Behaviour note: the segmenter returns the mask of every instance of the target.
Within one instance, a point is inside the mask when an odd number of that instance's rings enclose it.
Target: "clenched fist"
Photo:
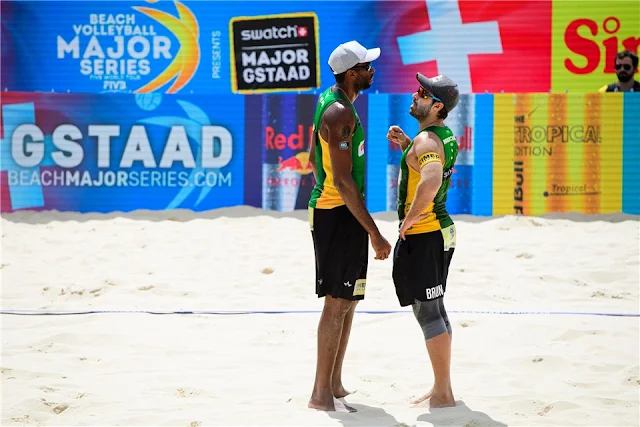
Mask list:
[[[392,142],[399,144],[403,149],[407,147],[411,140],[399,126],[393,125],[389,127],[387,135],[387,139]]]

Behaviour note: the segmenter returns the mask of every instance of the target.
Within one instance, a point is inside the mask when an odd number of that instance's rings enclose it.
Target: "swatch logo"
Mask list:
[[[269,28],[261,29],[249,29],[241,31],[241,37],[243,41],[256,40],[254,41],[280,39],[288,39],[301,37],[305,37],[309,34],[306,26],[290,25],[285,27],[279,27],[273,26]]]

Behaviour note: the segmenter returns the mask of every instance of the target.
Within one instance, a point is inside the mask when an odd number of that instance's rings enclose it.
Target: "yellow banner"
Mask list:
[[[511,214],[538,215],[553,212],[607,213],[622,211],[622,142],[623,98],[621,93],[593,94],[502,94],[494,96],[494,128],[493,215]]]
[[[593,92],[608,84],[617,81],[614,65],[616,53],[626,49],[637,52],[640,41],[640,0],[608,1],[585,0],[581,1],[561,0],[553,0],[552,5],[552,74],[551,78],[552,92]]]

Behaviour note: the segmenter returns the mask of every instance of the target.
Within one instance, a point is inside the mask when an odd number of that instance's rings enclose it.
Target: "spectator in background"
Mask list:
[[[634,76],[637,71],[638,65],[638,55],[628,50],[624,50],[616,55],[615,62],[615,68],[618,81],[604,86],[598,90],[602,93],[607,92],[640,92],[640,83],[634,79]]]

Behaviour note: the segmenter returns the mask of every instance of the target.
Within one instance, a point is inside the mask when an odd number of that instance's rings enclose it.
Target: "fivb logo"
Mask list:
[[[198,23],[193,13],[179,1],[173,1],[178,13],[178,17],[164,11],[147,7],[133,7],[134,10],[161,24],[177,39],[180,46],[176,53],[170,37],[158,34],[153,24],[142,24],[137,21],[142,16],[134,13],[108,14],[89,14],[89,23],[73,25],[74,36],[70,41],[58,34],[57,41],[57,59],[71,58],[80,60],[80,72],[92,80],[103,80],[103,89],[114,91],[127,91],[126,81],[138,81],[152,73],[152,61],[167,59],[173,59],[153,80],[133,91],[137,93],[146,93],[155,91],[173,80],[166,93],[176,93],[192,79],[200,63],[199,32]],[[146,0],[154,4],[157,0]]]
[[[271,28],[261,29],[247,29],[241,31],[241,37],[243,41],[247,41],[251,40],[258,41],[263,40],[286,39],[292,39],[306,37],[308,34],[308,30],[306,26],[290,25],[285,27],[280,27],[272,26]]]

